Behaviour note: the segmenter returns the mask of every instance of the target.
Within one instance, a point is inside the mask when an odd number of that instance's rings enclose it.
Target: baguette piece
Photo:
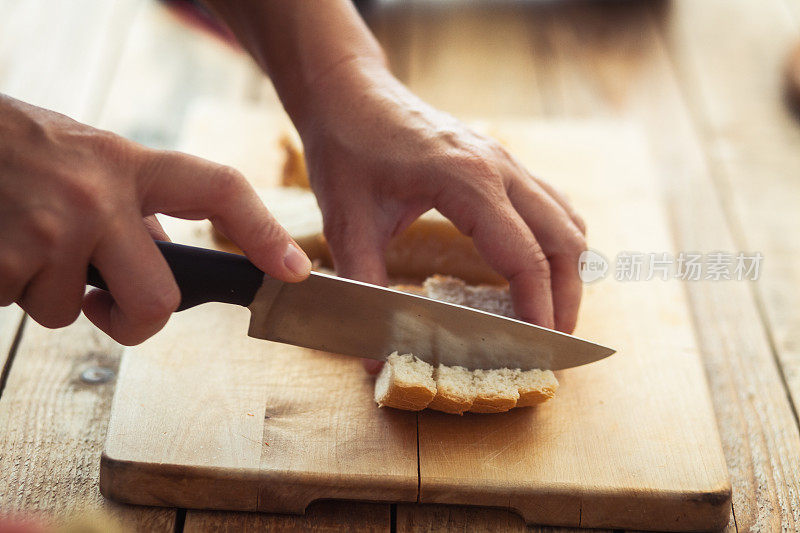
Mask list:
[[[376,402],[381,407],[387,406],[405,410],[416,411],[426,408],[433,399],[437,392],[436,384],[433,378],[433,367],[428,363],[417,358],[411,354],[400,355],[396,351],[388,356],[384,366],[376,379],[374,392]]]
[[[440,364],[434,371],[434,377],[436,388],[436,395],[427,408],[453,414],[461,414],[472,407],[476,396],[476,387],[473,372],[461,366],[455,366],[451,367]]]
[[[280,144],[284,151],[285,156],[282,172],[281,185],[289,187],[298,187],[310,190],[310,186],[304,154],[299,136],[296,130],[292,129],[284,133],[279,140]]]
[[[554,397],[559,384],[552,371],[548,370],[532,369],[533,370],[523,371],[517,375],[516,380],[519,397],[515,407],[533,406],[547,401]]]
[[[516,406],[520,396],[516,379],[520,371],[504,368],[486,370],[478,369],[474,371],[476,394],[475,399],[469,411],[477,413],[495,413],[508,411]]]
[[[511,369],[469,370],[459,366],[450,367],[440,364],[432,373],[435,384],[435,396],[426,407],[436,410],[459,415],[465,412],[486,413],[497,413],[507,411],[512,408],[536,405],[553,398],[559,383],[551,370],[527,370]],[[456,304],[468,306],[501,315],[513,317],[513,308],[507,288],[494,286],[469,286],[461,280],[446,276],[437,275],[427,279],[422,286],[400,285],[392,288]],[[399,388],[393,401],[396,405],[403,404],[402,393]],[[407,364],[410,359],[395,359],[395,366]],[[391,383],[381,382],[381,388],[392,389]],[[393,374],[387,372],[382,379],[391,381]],[[378,396],[378,386],[376,382],[376,400]]]

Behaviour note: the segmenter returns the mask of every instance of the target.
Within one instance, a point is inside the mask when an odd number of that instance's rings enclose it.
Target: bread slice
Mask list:
[[[427,408],[460,415],[467,411],[477,413],[499,413],[513,408],[536,405],[553,398],[558,387],[558,381],[551,370],[487,369],[470,370],[459,366],[450,367],[441,364],[433,371],[434,395]],[[469,286],[462,280],[446,276],[437,275],[427,279],[422,286],[404,285],[394,286],[395,289],[461,305],[468,306],[501,315],[513,317],[513,308],[507,287],[487,286]],[[398,368],[419,359],[399,359],[395,357],[392,371],[383,371],[379,377],[381,391],[393,389],[392,376],[399,374]],[[403,403],[402,389],[398,388],[394,401],[395,406]],[[379,386],[376,381],[376,401]]]
[[[304,154],[299,136],[296,130],[292,129],[282,135],[279,142],[284,151],[284,161],[282,172],[281,185],[288,187],[298,187],[310,190],[310,186]]]
[[[555,376],[551,370],[532,369],[527,371],[520,372],[516,378],[519,397],[516,406],[521,407],[537,405],[553,398],[558,388],[559,384]]]
[[[428,406],[428,408],[453,414],[461,414],[471,408],[476,396],[475,380],[472,371],[460,366],[451,367],[440,364],[434,371],[434,377],[436,388],[436,395]]]
[[[508,317],[514,317],[513,304],[507,286],[482,285],[474,286],[467,285],[463,280],[448,276],[435,275],[428,278],[422,285],[426,296],[438,300],[465,306]]]
[[[415,357],[411,354],[399,355],[396,351],[388,356],[386,363],[377,377],[374,391],[376,403],[381,407],[387,406],[405,410],[416,411],[426,408],[431,402],[436,394],[437,389],[433,377],[433,368],[430,364]]]
[[[516,379],[520,371],[505,368],[485,370],[479,369],[474,371],[476,395],[469,412],[482,413],[495,413],[507,411],[515,407],[520,396],[518,390]]]

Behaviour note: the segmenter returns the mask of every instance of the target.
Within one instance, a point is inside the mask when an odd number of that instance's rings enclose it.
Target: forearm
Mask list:
[[[300,129],[306,120],[306,111],[318,85],[332,70],[351,69],[354,73],[363,74],[385,70],[386,62],[382,50],[349,0],[233,0],[206,0],[207,4],[227,23],[243,45],[270,76],[287,111]]]

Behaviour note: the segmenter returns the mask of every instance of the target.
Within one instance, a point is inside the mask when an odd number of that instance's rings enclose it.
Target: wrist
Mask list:
[[[336,117],[346,121],[352,108],[365,100],[368,93],[397,82],[389,70],[384,57],[380,55],[351,55],[345,56],[309,77],[301,87],[282,98],[284,106],[300,135],[303,139],[320,129],[320,125]]]

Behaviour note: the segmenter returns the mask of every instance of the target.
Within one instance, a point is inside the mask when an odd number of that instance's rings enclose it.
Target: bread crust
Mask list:
[[[390,355],[376,379],[375,389],[375,401],[381,407],[391,407],[404,410],[417,411],[424,409],[430,404],[436,394],[436,387],[432,376],[433,368],[409,354],[400,356],[395,352]],[[407,372],[405,377],[400,377],[402,365],[417,365],[422,368],[423,374],[418,374],[409,380]]]
[[[428,407],[432,409],[452,414],[462,414],[472,406],[475,398],[475,389],[473,373],[467,369],[459,366],[451,367],[440,364],[434,371],[434,378],[437,388],[436,395]]]
[[[392,383],[386,394],[380,398],[376,398],[376,402],[381,407],[390,407],[404,410],[415,411],[419,411],[424,409],[429,406],[436,393],[423,385],[401,385]]]

